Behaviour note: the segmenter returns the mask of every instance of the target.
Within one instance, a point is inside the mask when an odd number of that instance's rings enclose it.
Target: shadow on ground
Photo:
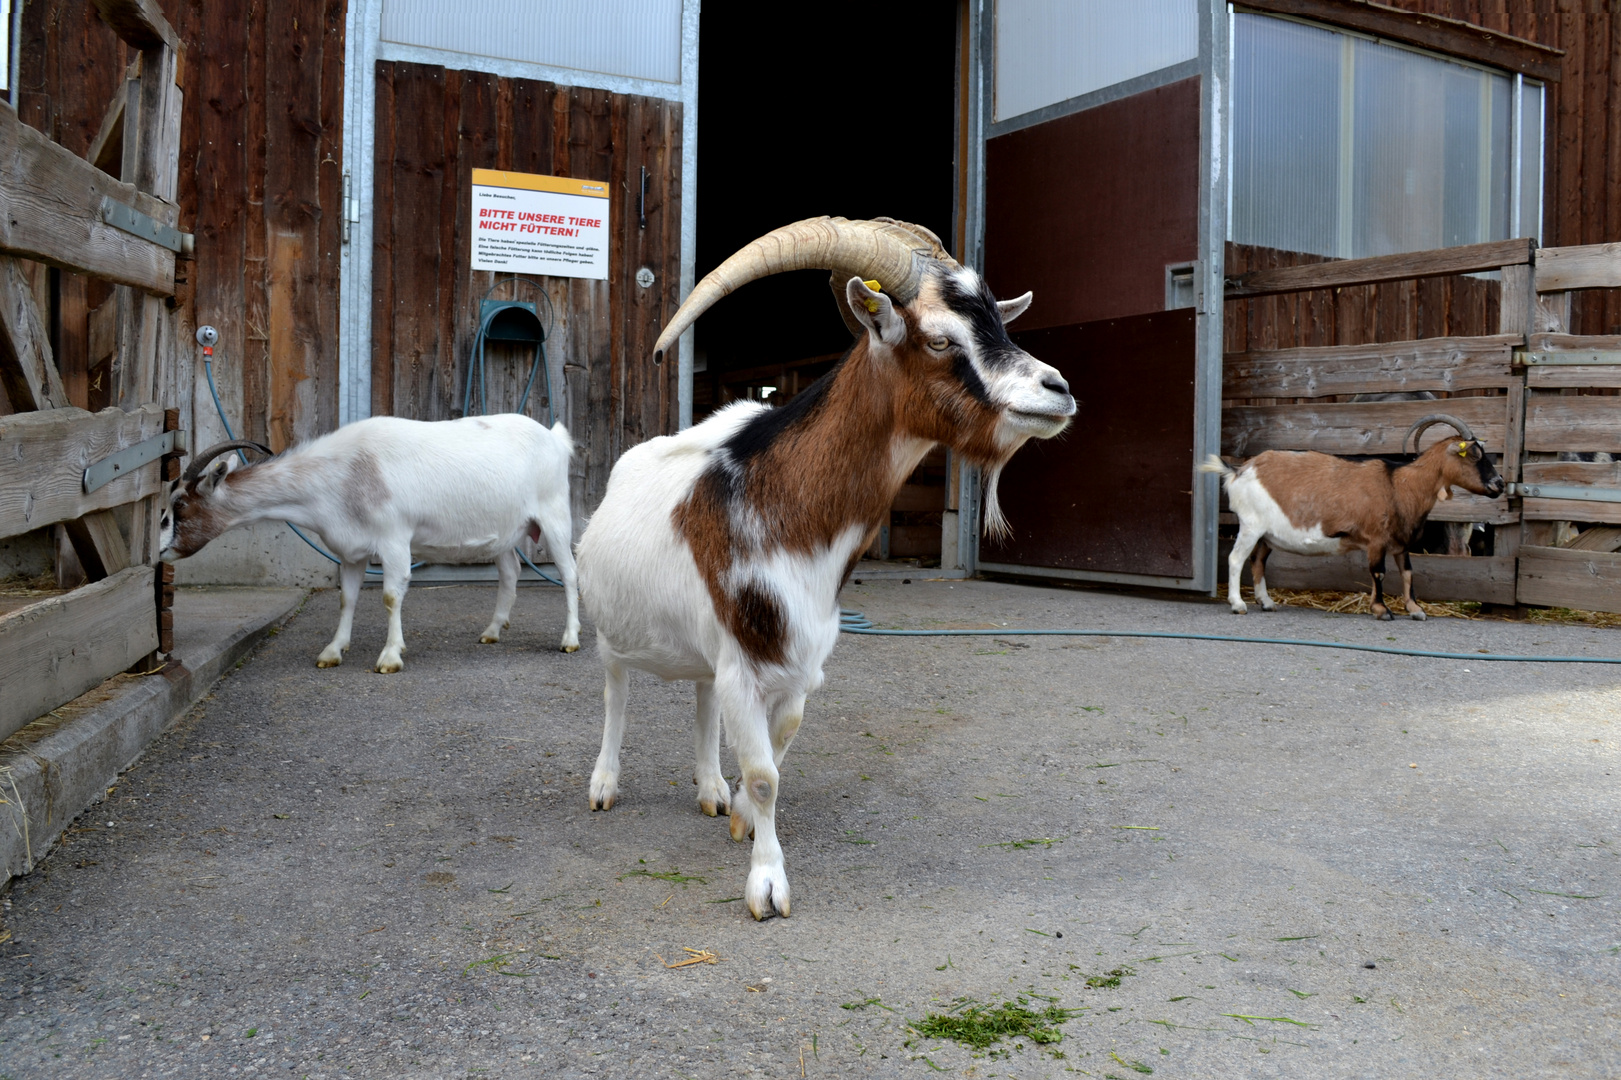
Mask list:
[[[1621,1071],[1618,754],[1621,669],[1409,659],[1311,649],[1111,638],[843,639],[783,769],[781,822],[795,915],[756,925],[740,901],[749,852],[696,809],[691,781],[691,688],[634,679],[620,806],[605,815],[585,809],[600,720],[600,674],[589,627],[579,654],[556,653],[562,602],[554,590],[523,589],[506,642],[479,647],[493,588],[414,588],[406,604],[407,670],[385,678],[367,670],[384,636],[380,598],[364,593],[349,663],[325,672],[312,663],[335,623],[336,595],[322,593],[154,747],[9,896],[0,955],[0,1072],[11,1077],[280,1076],[347,1077],[827,1075],[1104,1076],[1601,1076]],[[1588,628],[1433,620],[1424,625],[1293,610],[1235,618],[1217,603],[977,582],[852,585],[844,600],[880,624],[1175,629],[1366,641],[1465,651],[1621,655],[1621,634]],[[980,1051],[916,1034],[907,1024],[970,999],[998,1004],[1077,1009],[1055,1044],[1012,1039]],[[705,949],[720,961],[666,968]]]

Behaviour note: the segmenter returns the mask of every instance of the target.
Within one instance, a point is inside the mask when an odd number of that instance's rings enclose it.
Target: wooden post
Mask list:
[[[1535,331],[1535,321],[1540,312],[1534,285],[1534,266],[1526,264],[1503,267],[1500,306],[1500,333],[1529,335]],[[1509,387],[1508,438],[1505,442],[1503,475],[1507,481],[1518,481],[1523,457],[1526,377],[1523,367]],[[1527,525],[1522,518],[1518,528],[1498,529],[1494,531],[1494,554],[1517,555],[1519,548],[1528,541]],[[1518,617],[1524,617],[1524,605],[1518,604],[1517,595],[1513,613]],[[1523,501],[1516,498],[1510,502],[1519,503],[1523,511]],[[1513,535],[1497,536],[1510,530]],[[1515,581],[1518,588],[1518,571],[1516,567]]]

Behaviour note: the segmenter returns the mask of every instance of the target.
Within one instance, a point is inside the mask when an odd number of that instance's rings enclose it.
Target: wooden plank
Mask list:
[[[135,68],[133,64],[126,79],[118,85],[104,115],[102,122],[84,157],[96,167],[114,177],[120,176],[124,147],[124,135],[126,107],[135,89]]]
[[[1518,603],[1539,606],[1554,606],[1597,611],[1621,612],[1621,555],[1526,545],[1520,549],[1517,593]]]
[[[52,353],[47,331],[37,307],[31,287],[16,259],[0,256],[0,382],[13,409],[19,411],[50,409],[66,403],[67,399]]]
[[[1434,401],[1254,406],[1229,407],[1222,412],[1222,453],[1245,458],[1269,449],[1314,450],[1335,454],[1395,455],[1403,452],[1399,443],[1411,425],[1424,416],[1442,409],[1464,421],[1489,449],[1503,447],[1507,428],[1506,398],[1469,398]],[[1424,446],[1451,435],[1450,429],[1438,424],[1420,437]]]
[[[1513,556],[1454,556],[1414,554],[1412,558],[1415,596],[1424,601],[1470,601],[1507,604],[1515,603],[1516,568]],[[1269,588],[1324,589],[1370,593],[1372,586],[1366,558],[1360,551],[1343,555],[1310,557],[1275,550],[1267,562],[1266,579]],[[1400,593],[1400,577],[1394,560],[1388,560],[1384,585],[1387,596]],[[1225,581],[1226,553],[1224,549],[1220,560],[1221,574]],[[1249,581],[1248,566],[1243,577]]]
[[[129,567],[134,560],[114,514],[103,510],[66,523],[65,529],[86,576],[92,582],[102,580]]]
[[[1621,243],[1542,248],[1535,252],[1535,287],[1538,294],[1580,289],[1621,287]]]
[[[118,451],[163,432],[163,409],[154,403],[130,414],[114,407],[95,414],[71,407],[0,417],[0,538],[13,536],[59,522],[71,520],[155,494],[162,488],[159,463],[154,461],[87,495],[82,490],[83,469]]]
[[[1610,396],[1575,396],[1532,394],[1527,398],[1525,448],[1529,452],[1621,452],[1621,402]]]
[[[1533,365],[1526,368],[1526,385],[1533,389],[1585,388],[1621,388],[1621,365]]]
[[[174,294],[174,254],[165,248],[103,223],[100,204],[104,195],[172,226],[178,219],[178,208],[114,179],[21,122],[12,110],[0,110],[0,251],[135,287],[160,297]]]
[[[1478,522],[1496,525],[1509,524],[1520,520],[1520,513],[1510,500],[1503,498],[1492,499],[1471,494],[1454,487],[1451,498],[1437,503],[1429,516],[1429,521]]]
[[[1621,503],[1580,500],[1527,498],[1523,500],[1522,517],[1524,521],[1576,521],[1621,524]]]
[[[1413,12],[1366,0],[1244,0],[1239,8],[1278,14],[1291,15],[1363,32],[1556,83],[1561,79],[1561,50],[1464,21],[1433,14]]]
[[[1563,333],[1538,333],[1527,337],[1526,351],[1537,352],[1596,352],[1621,350],[1621,336],[1611,335],[1578,335]]]
[[[1281,397],[1318,397],[1369,392],[1450,391],[1468,388],[1506,387],[1514,377],[1511,370],[1512,349],[1524,340],[1516,334],[1481,337],[1427,339],[1379,344],[1284,349],[1231,354],[1224,357],[1222,397],[1227,398]]]
[[[1609,463],[1542,461],[1523,464],[1524,482],[1530,484],[1571,484],[1621,488],[1621,462]]]
[[[1339,260],[1248,272],[1228,280],[1225,295],[1227,300],[1300,291],[1493,270],[1530,262],[1533,241],[1527,239],[1516,239],[1433,250],[1351,260]]]
[[[128,668],[156,647],[158,639],[154,605],[154,569],[146,566],[128,568],[108,578],[0,617],[0,684],[7,688],[0,696],[0,737],[8,737],[25,725]]]
[[[122,40],[134,47],[143,50],[166,46],[177,50],[180,46],[179,39],[154,0],[92,0],[97,12]]]

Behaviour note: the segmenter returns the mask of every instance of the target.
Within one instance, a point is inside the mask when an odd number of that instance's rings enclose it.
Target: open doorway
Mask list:
[[[957,5],[931,0],[886,0],[865,7],[832,38],[825,10],[815,5],[705,5],[701,14],[696,272],[700,278],[743,245],[776,227],[813,216],[892,217],[926,226],[954,248],[959,23]],[[693,386],[693,421],[740,397],[782,404],[832,369],[852,342],[830,296],[826,271],[801,271],[754,282],[717,304],[696,326]],[[873,554],[939,564],[947,474],[945,451],[937,448],[922,464],[899,496]]]

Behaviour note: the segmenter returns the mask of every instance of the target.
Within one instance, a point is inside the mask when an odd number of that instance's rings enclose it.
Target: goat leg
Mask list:
[[[786,917],[790,914],[790,895],[781,847],[775,829],[774,817],[779,781],[766,706],[752,680],[735,669],[717,672],[717,685],[730,743],[737,752],[741,781],[732,801],[731,837],[740,841],[751,829],[754,837],[751,855],[751,868],[745,891],[745,901],[752,915],[759,921],[776,914]]]
[[[589,805],[593,811],[610,809],[616,801],[620,762],[619,755],[625,727],[625,710],[628,687],[628,669],[609,649],[607,644],[599,633],[599,644],[605,671],[605,688],[604,692],[605,716],[603,737],[598,759],[590,782]]]
[[[1418,621],[1424,621],[1427,617],[1412,595],[1412,571],[1409,551],[1403,550],[1401,554],[1401,569],[1403,585],[1403,599],[1409,617]]]
[[[1373,591],[1370,611],[1377,620],[1388,621],[1393,620],[1393,616],[1384,602],[1382,583],[1383,583],[1385,558],[1382,550],[1376,552],[1369,550],[1369,568],[1373,583]]]
[[[1229,579],[1228,598],[1231,611],[1235,614],[1243,614],[1247,612],[1247,607],[1241,597],[1241,578],[1245,564],[1251,552],[1263,539],[1263,533],[1252,531],[1241,521],[1240,531],[1229,556]]]
[[[349,648],[354,614],[366,566],[365,561],[353,563],[343,563],[340,568],[340,615],[338,627],[332,640],[318,656],[316,665],[320,668],[338,667],[342,662],[344,652]]]
[[[720,710],[712,679],[696,682],[697,700],[697,719],[694,736],[695,764],[694,783],[699,787],[698,800],[699,807],[706,815],[714,817],[723,811],[730,813],[732,799],[729,786],[721,772],[719,753],[720,741]]]
[[[501,632],[510,625],[510,613],[515,599],[519,568],[517,551],[508,548],[495,558],[499,582],[495,610],[490,623],[479,639],[482,644],[499,643]]]
[[[538,522],[553,563],[557,568],[564,588],[566,607],[566,623],[560,646],[561,651],[571,653],[579,649],[579,629],[577,573],[572,544],[572,519],[565,491],[547,504]]]
[[[1273,611],[1277,607],[1268,594],[1265,581],[1265,565],[1272,549],[1263,536],[1255,546],[1252,564],[1252,574],[1254,594],[1257,602],[1264,611]]]
[[[409,586],[411,562],[409,542],[383,545],[379,553],[383,566],[383,601],[388,613],[388,628],[385,646],[376,663],[375,670],[379,673],[394,673],[404,669],[402,655],[405,650],[402,622],[402,606]]]

